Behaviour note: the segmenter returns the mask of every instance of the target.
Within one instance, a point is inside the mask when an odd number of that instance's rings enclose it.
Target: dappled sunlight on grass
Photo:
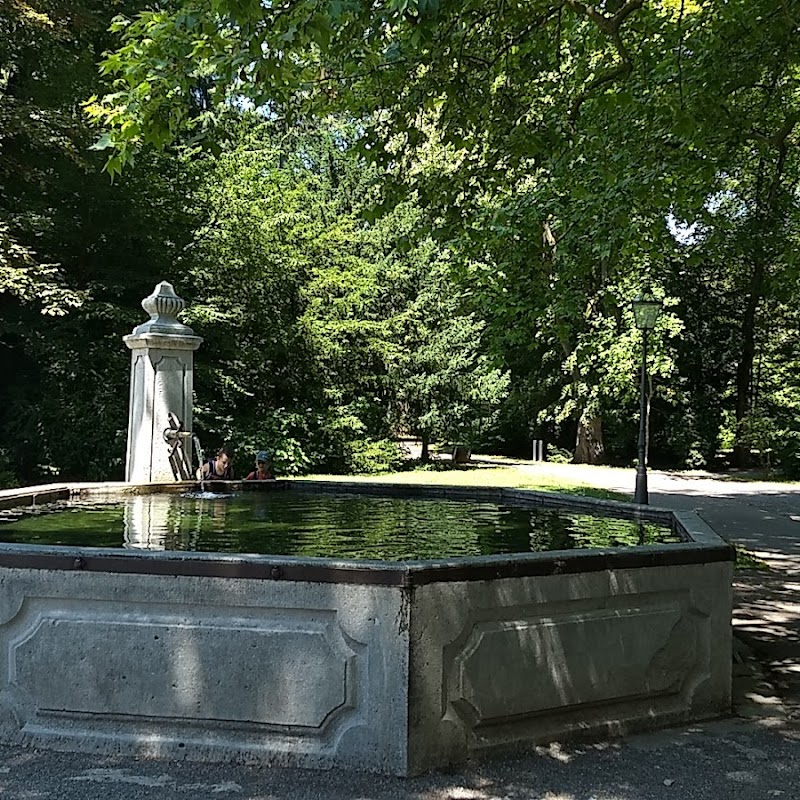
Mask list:
[[[740,545],[735,545],[736,557],[735,568],[738,570],[745,570],[749,569],[767,571],[770,569],[769,564],[752,551]]]
[[[539,475],[524,471],[514,466],[469,466],[434,471],[423,469],[408,471],[357,476],[316,474],[305,476],[305,479],[338,481],[352,481],[372,483],[417,484],[423,485],[496,487],[501,488],[526,488],[541,491],[549,491],[626,501],[630,500],[629,496],[619,493],[595,487],[581,481],[571,480],[568,475],[561,476],[545,473]]]

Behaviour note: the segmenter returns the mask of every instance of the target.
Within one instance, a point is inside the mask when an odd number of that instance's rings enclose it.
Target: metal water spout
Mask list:
[[[176,294],[172,285],[165,281],[157,285],[153,293],[142,301],[142,307],[151,317],[122,339],[131,350],[131,382],[126,469],[126,480],[134,483],[169,482],[185,477],[182,472],[176,475],[173,463],[175,452],[171,441],[165,440],[165,431],[178,428],[183,440],[188,442],[192,436],[193,355],[203,341],[191,328],[178,320],[178,315],[185,307],[185,301]]]
[[[168,446],[169,460],[175,480],[192,480],[194,476],[191,458],[191,453],[193,434],[185,430],[182,420],[173,412],[168,413],[169,427],[164,430],[163,437]]]

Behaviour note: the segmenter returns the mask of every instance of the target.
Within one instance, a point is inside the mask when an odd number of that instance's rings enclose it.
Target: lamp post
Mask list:
[[[647,402],[646,393],[647,371],[647,350],[649,334],[654,328],[662,307],[662,302],[645,292],[635,299],[632,303],[636,327],[642,331],[642,353],[640,391],[640,413],[638,443],[638,457],[634,501],[639,504],[649,504],[646,464],[647,440]]]

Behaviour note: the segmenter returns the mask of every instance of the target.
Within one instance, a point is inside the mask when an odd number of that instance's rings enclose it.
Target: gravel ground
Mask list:
[[[577,747],[553,745],[449,773],[438,773],[407,780],[356,773],[307,771],[135,761],[127,759],[0,748],[0,796],[5,800],[52,798],[60,800],[166,800],[170,798],[238,798],[250,800],[338,798],[465,800],[707,800],[764,800],[772,797],[796,800],[800,795],[800,730],[777,719],[746,720],[735,719],[615,741]]]

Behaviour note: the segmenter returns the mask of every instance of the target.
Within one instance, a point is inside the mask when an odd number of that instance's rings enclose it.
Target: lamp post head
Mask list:
[[[649,331],[654,328],[663,306],[662,302],[645,291],[632,301],[633,311],[636,327],[644,331]]]

